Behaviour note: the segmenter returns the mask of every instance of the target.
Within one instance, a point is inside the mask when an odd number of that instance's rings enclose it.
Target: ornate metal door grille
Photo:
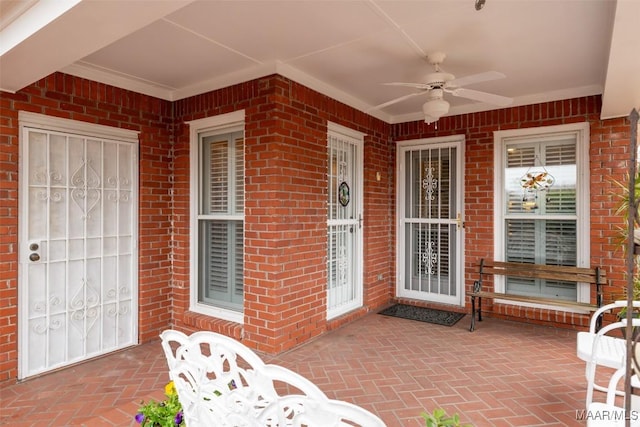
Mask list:
[[[137,170],[136,143],[95,138],[25,127],[23,131],[21,198],[23,202],[21,236],[21,287],[19,328],[20,332],[20,377],[24,378],[137,343],[137,268],[136,230],[137,206]]]
[[[361,152],[361,141],[335,132],[330,132],[328,139],[328,250],[327,257],[328,279],[327,304],[329,318],[334,317],[362,305],[361,264],[362,217],[361,206],[362,201]]]
[[[400,226],[401,240],[400,258],[401,282],[398,289],[399,296],[428,300],[445,303],[460,303],[460,285],[459,272],[461,215],[460,180],[460,142],[402,147],[399,151],[401,162],[401,169]]]

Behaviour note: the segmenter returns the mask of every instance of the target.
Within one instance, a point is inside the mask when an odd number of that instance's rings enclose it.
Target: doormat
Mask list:
[[[397,304],[379,312],[379,314],[407,319],[420,321],[447,326],[452,326],[458,322],[461,318],[465,316],[465,313],[452,312],[448,311],[413,306],[402,304]]]

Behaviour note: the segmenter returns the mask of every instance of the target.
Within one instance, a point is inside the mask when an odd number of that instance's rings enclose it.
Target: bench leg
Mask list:
[[[471,301],[472,315],[470,328],[470,332],[473,332],[475,328],[475,311],[476,313],[475,306],[475,296],[471,296]]]
[[[482,298],[478,296],[478,305],[476,310],[476,296],[471,296],[472,316],[470,328],[470,332],[473,332],[475,329],[476,314],[477,312],[478,321],[482,321],[481,311],[482,302]]]

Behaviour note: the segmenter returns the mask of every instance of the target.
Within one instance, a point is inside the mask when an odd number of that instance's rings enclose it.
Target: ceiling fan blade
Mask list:
[[[506,106],[510,105],[513,101],[513,99],[499,95],[474,90],[465,88],[459,88],[451,91],[451,94],[458,97],[462,97],[498,106]]]
[[[408,87],[415,88],[423,90],[431,89],[431,85],[422,83],[415,83],[395,82],[391,82],[389,83],[383,83],[384,85],[391,86],[395,86]]]
[[[370,110],[383,108],[390,105],[400,102],[418,95],[422,95],[428,92],[422,91],[421,92],[417,92],[406,95],[386,102],[375,106],[370,109]]]
[[[490,71],[471,75],[452,80],[448,82],[447,86],[456,87],[460,87],[465,86],[476,83],[501,79],[506,77],[504,74],[496,71]]]

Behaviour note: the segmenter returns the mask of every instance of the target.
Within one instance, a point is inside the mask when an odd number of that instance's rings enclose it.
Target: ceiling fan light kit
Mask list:
[[[444,115],[449,111],[449,103],[443,99],[434,99],[428,101],[422,106],[423,112],[425,116],[425,122],[429,124],[434,122]]]

